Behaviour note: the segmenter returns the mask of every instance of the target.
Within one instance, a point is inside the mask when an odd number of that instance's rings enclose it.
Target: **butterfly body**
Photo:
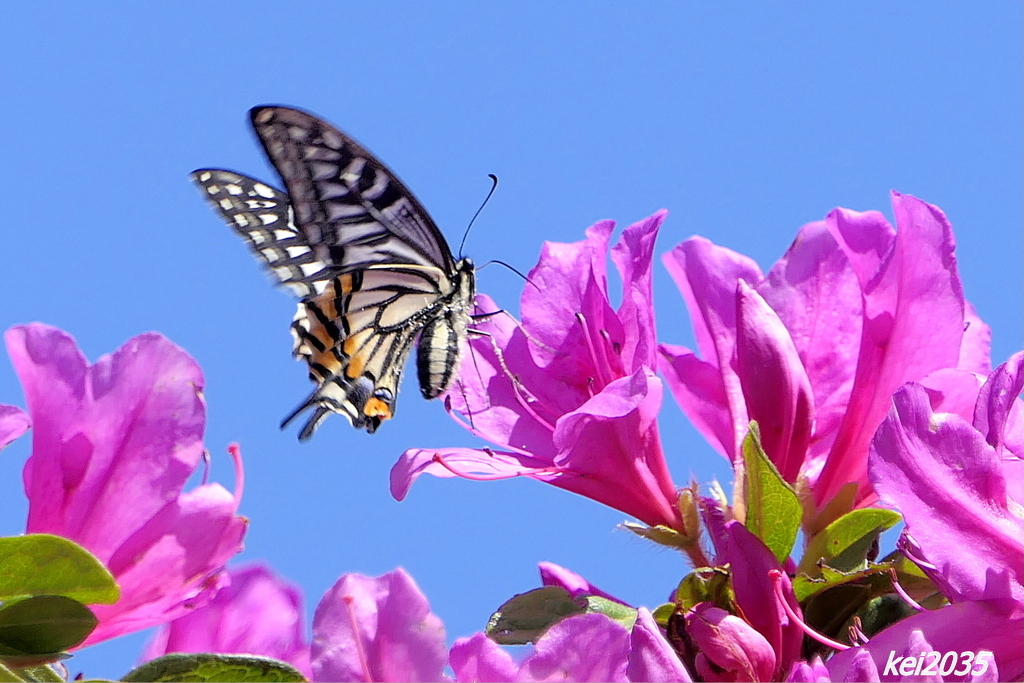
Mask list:
[[[218,169],[201,169],[192,176],[216,211],[241,235],[278,281],[301,299],[291,329],[294,340],[293,355],[308,363],[310,379],[318,385],[306,401],[285,420],[285,424],[307,409],[314,411],[298,435],[306,440],[332,411],[346,416],[354,427],[373,432],[394,414],[402,368],[414,344],[418,344],[417,363],[421,392],[425,398],[435,398],[446,391],[455,377],[475,297],[475,271],[469,259],[455,260],[440,231],[418,201],[381,162],[343,133],[306,112],[280,107],[255,107],[251,112],[252,124],[270,159],[286,183],[287,194],[245,175]]]

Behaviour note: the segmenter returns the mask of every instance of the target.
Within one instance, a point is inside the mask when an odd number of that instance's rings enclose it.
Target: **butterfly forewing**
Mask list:
[[[284,423],[307,409],[314,411],[300,432],[300,439],[308,438],[331,411],[345,415],[354,426],[372,432],[394,413],[402,368],[413,344],[419,339],[418,374],[423,395],[432,399],[445,391],[452,382],[462,348],[475,292],[474,269],[468,259],[455,263],[447,243],[423,207],[380,161],[334,127],[304,112],[280,107],[262,107],[251,110],[252,123],[269,157],[284,181],[288,195],[246,175],[211,168],[197,171],[192,176],[214,208],[240,234],[278,280],[302,299],[291,327],[294,340],[293,355],[307,362],[316,390]]]
[[[282,175],[296,215],[296,222],[310,242],[331,245],[333,263],[344,270],[374,264],[402,264],[417,263],[452,271],[455,262],[442,235],[424,208],[387,167],[353,140],[325,122],[298,110],[276,107],[253,108],[251,115],[253,126],[268,156]]]

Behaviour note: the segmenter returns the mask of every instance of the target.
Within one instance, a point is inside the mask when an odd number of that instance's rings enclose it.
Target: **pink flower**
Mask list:
[[[312,677],[309,648],[305,634],[305,621],[300,590],[272,573],[270,569],[259,564],[228,570],[229,583],[221,588],[210,602],[163,626],[149,643],[141,658],[146,661],[174,652],[200,653],[204,652],[254,654],[287,662],[299,670],[308,678]]]
[[[430,612],[429,604],[410,576],[401,568],[375,578],[347,573],[327,592],[318,605],[314,616],[311,661],[315,681],[441,681],[447,658],[444,628],[439,618]]]
[[[217,484],[204,484],[184,494],[183,487],[203,455],[202,435],[205,423],[202,371],[191,357],[157,333],[140,335],[90,366],[67,333],[38,323],[11,328],[6,334],[7,348],[24,390],[33,427],[32,453],[25,466],[23,477],[29,504],[27,532],[59,534],[82,545],[104,562],[121,587],[121,599],[115,604],[92,607],[100,622],[83,646],[176,619],[211,596],[226,561],[240,549],[247,522],[236,514],[242,486],[241,462],[236,455],[237,492],[233,495]]]
[[[613,223],[601,222],[588,229],[586,240],[571,244],[546,243],[538,264],[531,272],[521,300],[522,325],[501,313],[476,323],[488,336],[474,336],[457,384],[445,399],[467,429],[497,445],[497,449],[442,448],[408,450],[391,471],[391,489],[396,499],[403,499],[414,480],[425,471],[437,476],[488,479],[526,476],[569,490],[630,514],[649,525],[664,525],[683,532],[675,487],[668,472],[655,421],[662,403],[662,384],[653,372],[657,361],[651,288],[651,268],[654,240],[665,213],[661,212],[626,229],[611,255],[624,281],[624,299],[616,312],[609,302],[606,268],[608,245]],[[496,310],[488,298],[480,297],[477,304],[487,310]]]
[[[936,371],[952,368],[987,373],[989,331],[965,301],[956,267],[952,229],[940,210],[913,197],[892,193],[898,233],[876,212],[860,213],[838,208],[823,221],[804,226],[786,255],[764,276],[752,260],[699,238],[688,239],[665,256],[665,263],[680,289],[692,316],[698,351],[663,344],[661,369],[679,405],[714,447],[734,461],[741,457],[740,446],[750,420],[758,420],[767,453],[790,483],[803,479],[820,507],[851,482],[858,489],[852,504],[866,505],[875,500],[867,476],[868,446],[889,405],[890,397],[904,382],[923,380]]]
[[[521,664],[516,664],[510,654],[481,633],[456,641],[451,650],[449,662],[459,681],[692,681],[691,677],[661,633],[650,612],[640,607],[636,623],[630,631],[604,615],[592,613],[574,616],[556,623],[538,640],[533,652]]]

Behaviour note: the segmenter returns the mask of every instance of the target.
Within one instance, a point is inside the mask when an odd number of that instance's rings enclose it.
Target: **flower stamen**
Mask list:
[[[475,481],[492,481],[516,478],[522,476],[529,476],[537,474],[560,474],[559,468],[555,467],[546,468],[526,469],[510,474],[487,475],[470,473],[460,470],[451,464],[439,453],[435,453],[431,460],[437,463],[458,477]],[[493,456],[495,454],[491,451],[487,451]]]
[[[345,595],[341,597],[345,604],[352,634],[352,638],[363,674],[363,681],[371,683],[373,678],[366,655],[359,623],[353,609],[354,596],[350,595]]]
[[[920,604],[909,595],[899,582],[897,573],[894,567],[890,567],[889,572],[893,588],[897,595],[905,601],[910,607],[919,612],[927,611]]]
[[[838,651],[850,649],[850,646],[831,639],[817,632],[804,622],[800,616],[794,611],[783,593],[781,580],[783,576],[781,570],[773,569],[768,572],[769,577],[772,582],[778,600],[789,617],[802,631],[813,639]]]

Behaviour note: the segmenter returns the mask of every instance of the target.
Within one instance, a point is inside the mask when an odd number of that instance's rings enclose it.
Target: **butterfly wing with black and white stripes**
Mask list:
[[[216,211],[241,235],[278,281],[301,298],[292,327],[295,357],[305,360],[317,389],[284,423],[309,408],[314,410],[299,436],[307,439],[331,411],[345,415],[355,427],[372,432],[394,413],[402,367],[418,338],[417,368],[422,395],[432,399],[445,391],[454,379],[475,292],[474,269],[468,258],[456,262],[441,233],[418,201],[379,160],[334,127],[302,111],[279,107],[257,107],[251,113],[254,128],[269,157],[284,180],[288,194],[259,181],[231,171],[203,168],[192,175]]]

